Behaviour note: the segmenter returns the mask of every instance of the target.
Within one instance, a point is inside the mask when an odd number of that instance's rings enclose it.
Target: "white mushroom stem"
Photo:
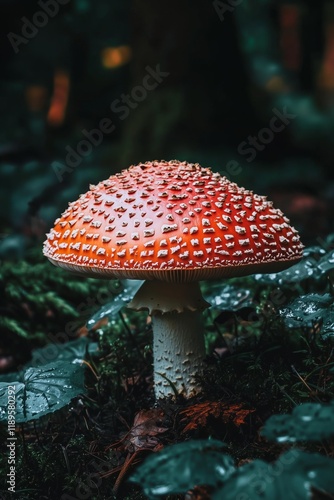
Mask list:
[[[198,283],[189,283],[183,284],[152,281],[146,281],[138,291],[129,306],[135,310],[147,309],[152,317],[153,332],[154,374],[155,395],[157,399],[163,399],[169,397],[175,397],[175,389],[180,394],[188,398],[200,392],[201,388],[196,380],[196,376],[202,371],[205,354],[205,349],[201,313],[201,311],[210,305],[204,300]]]
[[[154,381],[156,398],[161,399],[171,396],[175,397],[173,385],[178,393],[186,397],[190,397],[200,392],[200,388],[195,378],[200,372],[203,367],[203,360],[205,356],[205,350],[201,316],[201,312],[191,312],[187,311],[182,313],[173,312],[161,314],[155,314],[152,318],[154,338],[153,342],[154,364]]]

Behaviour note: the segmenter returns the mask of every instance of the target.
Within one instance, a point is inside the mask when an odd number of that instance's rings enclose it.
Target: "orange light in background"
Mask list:
[[[287,83],[282,76],[277,75],[272,77],[266,82],[265,88],[270,92],[273,93],[280,93],[284,92],[286,93],[291,91],[290,87]]]
[[[333,91],[334,89],[334,6],[328,3],[325,7],[324,11],[325,31],[326,44],[323,62],[319,73],[318,84],[321,89]]]
[[[70,85],[70,79],[68,73],[62,70],[57,69],[55,73],[54,78],[54,88],[47,117],[47,121],[49,125],[54,127],[58,127],[62,125],[64,121],[66,113],[69,95]]]
[[[46,87],[39,85],[33,85],[25,88],[25,98],[27,105],[28,109],[32,112],[39,112],[45,109],[47,101],[47,96],[48,92]]]
[[[102,50],[101,55],[101,60],[103,67],[109,69],[116,68],[125,64],[129,62],[132,56],[132,51],[130,46],[123,45],[118,47],[108,47]]]

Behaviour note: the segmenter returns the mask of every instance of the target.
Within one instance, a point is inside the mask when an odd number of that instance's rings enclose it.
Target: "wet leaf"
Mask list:
[[[229,499],[233,499],[237,498],[251,500],[286,500],[307,499],[311,498],[311,492],[312,486],[331,493],[334,492],[333,472],[334,468],[334,460],[328,458],[318,454],[311,454],[293,449],[280,456],[275,463],[270,464],[260,460],[256,460],[239,468],[229,478],[226,484],[213,495],[213,500]]]
[[[138,280],[123,280],[121,283],[123,288],[121,290],[119,294],[114,297],[111,301],[106,304],[101,308],[88,320],[87,324],[87,328],[90,330],[103,318],[107,316],[110,317],[114,316],[125,306],[130,302],[137,291],[140,287],[144,281]]]
[[[51,343],[40,349],[35,349],[32,353],[32,359],[26,366],[40,366],[54,360],[60,361],[61,360],[72,362],[78,362],[85,358],[86,352],[93,354],[97,352],[98,344],[88,341],[90,340],[82,336],[82,338],[62,344]]]
[[[310,246],[304,249],[303,253],[303,257],[306,258],[314,257],[317,261],[318,260],[324,256],[325,254],[326,256],[326,250],[322,247],[314,245],[315,246]]]
[[[322,257],[318,265],[319,268],[321,272],[326,274],[333,270],[334,268],[334,250],[332,250]]]
[[[184,417],[183,421],[189,421],[188,423],[182,432],[185,433],[206,426],[208,418],[212,417],[221,419],[224,423],[232,423],[237,426],[239,426],[245,423],[245,418],[251,413],[255,411],[251,409],[245,409],[242,404],[231,404],[219,402],[213,402],[207,401],[207,402],[195,404],[180,412]]]
[[[279,314],[282,318],[287,328],[312,328],[318,324],[321,328],[322,334],[333,334],[334,330],[334,310],[333,297],[329,294],[320,295],[318,294],[306,294],[308,295],[301,296],[292,301],[288,306],[280,310]]]
[[[198,441],[190,441],[166,447],[161,451],[153,455],[149,456],[130,479],[132,481],[140,484],[148,498],[152,499],[161,496],[180,493],[184,493],[195,486],[204,485],[217,486],[227,479],[234,470],[233,459],[229,456],[223,454],[221,450],[227,445],[217,440],[200,440]]]
[[[211,284],[210,285],[204,294],[204,298],[214,307],[224,310],[232,311],[236,311],[244,307],[249,307],[253,305],[253,293],[251,289],[245,288],[235,285],[228,284],[224,285],[220,282]]]
[[[299,283],[308,279],[319,279],[321,275],[321,271],[318,267],[318,261],[314,257],[310,256],[306,256],[298,263],[286,270],[282,271],[278,273],[262,274],[257,274],[253,277],[256,281],[263,284],[279,286]]]
[[[264,274],[256,274],[254,279],[258,282],[269,285],[282,285],[297,284],[310,279],[317,281],[323,276],[331,272],[334,268],[334,249],[327,252],[323,248],[314,246],[304,250],[304,254],[301,261],[288,269],[278,273]]]
[[[15,419],[17,423],[21,422],[25,422],[36,419],[53,412],[67,405],[75,397],[84,391],[84,372],[83,368],[80,364],[63,361],[54,361],[39,368],[33,367],[29,367],[21,372],[13,373],[13,381],[9,382],[7,377],[7,381],[2,381],[0,376],[0,421],[7,420],[8,392],[8,386],[15,386],[15,398],[16,410]]]
[[[320,441],[334,435],[334,402],[328,405],[317,403],[308,403],[298,406],[293,410],[291,415],[274,415],[267,420],[261,433],[265,437],[270,440],[279,442],[314,441]]]

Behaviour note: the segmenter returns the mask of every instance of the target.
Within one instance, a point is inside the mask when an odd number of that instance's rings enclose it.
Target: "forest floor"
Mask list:
[[[205,312],[205,338],[207,350],[204,374],[198,377],[204,392],[188,401],[181,397],[155,405],[152,374],[152,334],[149,317],[143,312],[139,313],[117,306],[105,317],[97,317],[96,313],[124,292],[122,283],[80,278],[52,266],[33,247],[20,262],[3,262],[0,277],[1,296],[0,301],[0,388],[21,379],[27,368],[37,371],[36,353],[43,353],[45,363],[65,363],[62,351],[72,345],[71,356],[84,358],[82,390],[66,405],[66,391],[59,390],[58,401],[39,414],[28,407],[31,416],[22,413],[16,426],[16,497],[21,500],[44,499],[109,499],[114,497],[135,500],[147,498],[139,485],[127,481],[137,467],[147,456],[170,445],[191,440],[215,439],[226,443],[225,453],[232,455],[236,468],[257,459],[272,462],[298,442],[299,449],[334,458],[334,440],[317,434],[323,424],[314,417],[314,430],[294,439],[292,416],[276,441],[270,437],[270,424],[265,437],[260,431],[272,415],[289,414],[300,404],[328,405],[334,398],[334,350],[333,237],[324,246],[309,248],[300,264],[278,275],[250,277],[218,282],[204,282],[202,287],[204,296],[213,306]],[[2,478],[8,473],[7,424],[3,414],[0,432]],[[187,493],[186,499],[210,499],[210,488],[197,487]],[[3,500],[14,498],[2,483],[0,495]],[[328,493],[313,493],[313,498],[334,498]],[[60,384],[66,388],[66,377]],[[0,392],[0,403],[5,394]]]

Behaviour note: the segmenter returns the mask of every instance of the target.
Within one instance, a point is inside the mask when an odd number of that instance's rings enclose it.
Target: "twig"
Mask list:
[[[300,380],[305,386],[309,391],[312,395],[314,392],[312,389],[302,377],[298,372],[294,366],[295,365],[291,365],[291,367],[293,371],[298,377]],[[319,400],[317,397],[315,398]]]
[[[297,404],[289,395],[280,385],[281,384],[278,384],[275,380],[275,383],[284,395],[296,406],[297,406]]]
[[[124,477],[128,471],[129,468],[137,456],[139,452],[140,451],[137,451],[133,453],[134,454],[128,453],[128,454],[123,465],[121,470],[117,478],[113,487],[113,491],[114,495],[116,495],[118,491],[122,481]]]

